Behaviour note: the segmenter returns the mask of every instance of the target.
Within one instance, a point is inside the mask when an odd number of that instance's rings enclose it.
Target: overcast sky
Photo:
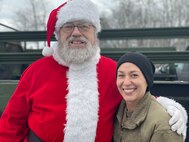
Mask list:
[[[27,7],[27,0],[2,0],[0,3],[0,23],[2,23],[10,26],[14,26],[14,24],[12,19],[14,18],[14,12],[18,10],[19,9],[24,9],[22,8]],[[106,13],[110,12],[110,8],[112,5],[111,1],[113,1],[114,0],[92,0],[93,2],[97,4],[98,7],[100,12],[106,12]],[[55,8],[64,2],[66,0],[44,0],[47,1],[47,6],[49,13],[54,8]],[[1,25],[0,28],[0,30],[2,30],[4,29]]]

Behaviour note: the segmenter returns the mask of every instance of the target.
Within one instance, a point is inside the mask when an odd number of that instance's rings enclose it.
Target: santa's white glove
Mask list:
[[[180,104],[174,100],[164,97],[158,97],[157,100],[167,111],[171,116],[172,117],[169,121],[170,126],[171,124],[171,128],[174,132],[175,130],[178,134],[182,134],[185,141],[187,129],[187,122],[188,118],[187,113],[184,107]]]

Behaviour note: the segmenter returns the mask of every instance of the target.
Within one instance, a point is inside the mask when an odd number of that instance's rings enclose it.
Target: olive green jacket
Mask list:
[[[170,118],[170,117],[166,111],[156,100],[150,93],[147,93],[144,97],[139,103],[134,111],[130,116],[126,116],[126,104],[124,100],[121,103],[116,116],[115,118],[114,127],[114,132],[113,141],[116,142],[183,142],[183,137],[182,135],[178,135],[177,133],[172,131],[168,122]]]

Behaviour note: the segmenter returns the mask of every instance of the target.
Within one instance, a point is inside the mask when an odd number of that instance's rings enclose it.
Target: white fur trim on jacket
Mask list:
[[[96,61],[90,61],[90,63],[85,65],[84,69],[81,64],[80,66],[71,65],[67,74],[68,82],[68,93],[66,98],[67,100],[67,108],[66,112],[67,114],[66,118],[67,122],[64,131],[65,135],[64,136],[64,142],[93,142],[95,141],[97,125],[98,120],[99,98],[99,97],[96,68]]]
[[[157,98],[157,100],[167,111],[167,107],[171,105],[174,106],[180,110],[184,118],[185,123],[187,123],[188,117],[186,109],[180,104],[174,100],[172,99],[168,99],[170,98],[160,96],[160,97]]]
[[[183,137],[185,141],[187,130],[187,125],[188,117],[186,109],[180,104],[177,102],[175,100],[164,97],[160,96],[162,97],[158,97],[157,100],[168,112],[171,115],[175,114],[174,113],[175,110],[176,112],[175,108],[179,110],[181,112],[176,114],[178,115],[175,115],[175,117],[178,121],[179,117],[182,117],[184,122],[183,121],[184,125],[182,127],[177,125],[174,126],[174,129],[172,126],[172,130],[175,130],[176,129],[178,134],[183,134]],[[173,122],[169,121],[170,122],[172,123]],[[172,110],[169,110],[170,109]]]

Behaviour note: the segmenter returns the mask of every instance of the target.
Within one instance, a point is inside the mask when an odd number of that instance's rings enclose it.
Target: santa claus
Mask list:
[[[112,142],[113,126],[114,115],[121,100],[121,97],[116,87],[116,62],[100,55],[100,50],[98,42],[97,33],[101,31],[100,19],[98,11],[95,5],[89,0],[70,0],[60,6],[52,11],[49,17],[47,27],[47,39],[48,47],[44,48],[43,53],[44,57],[36,61],[29,66],[23,74],[18,85],[5,110],[0,121],[0,141],[19,142],[24,140],[33,141],[58,142]],[[51,48],[50,41],[52,34],[55,33],[57,41]],[[183,113],[175,107],[174,108],[179,120],[183,119]],[[182,125],[185,125],[185,121],[182,121]],[[177,104],[174,102],[169,105],[173,105]]]

